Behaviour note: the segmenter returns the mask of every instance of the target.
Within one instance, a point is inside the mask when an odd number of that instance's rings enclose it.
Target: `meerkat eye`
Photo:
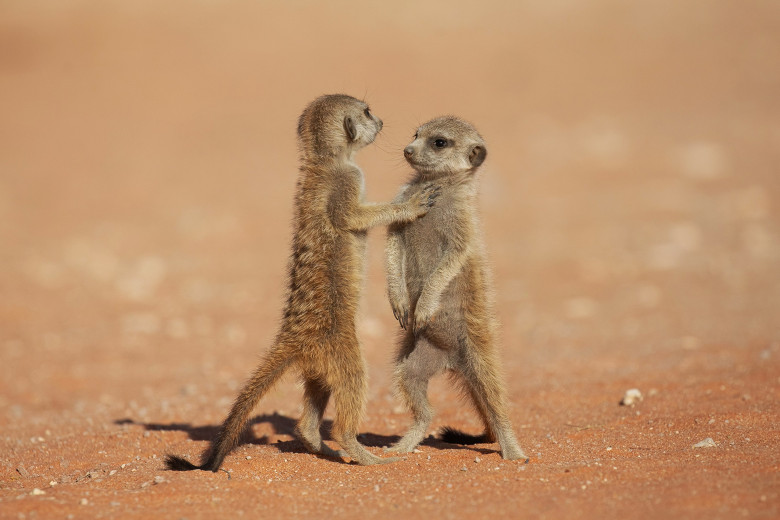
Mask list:
[[[418,133],[415,133],[413,137],[414,140],[418,139]]]
[[[364,114],[370,119],[371,117],[370,107],[366,107],[364,111]]]
[[[433,143],[436,148],[443,148],[447,147],[448,143],[446,139],[440,138],[436,138]]]

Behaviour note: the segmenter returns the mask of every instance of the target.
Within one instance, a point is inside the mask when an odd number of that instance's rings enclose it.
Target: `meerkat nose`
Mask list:
[[[404,150],[404,154],[407,158],[412,156],[414,154],[414,150],[412,146],[407,146]]]
[[[383,127],[383,121],[381,119],[377,118],[378,129],[381,130]]]

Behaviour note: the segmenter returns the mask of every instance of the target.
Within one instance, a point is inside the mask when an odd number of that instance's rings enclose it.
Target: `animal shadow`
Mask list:
[[[272,427],[274,435],[287,435],[294,438],[290,441],[278,440],[272,444],[283,453],[307,452],[302,443],[296,437],[294,432],[297,421],[290,417],[276,413],[259,415],[249,421],[239,444],[272,445],[268,435],[256,436],[251,427],[256,424],[268,424]],[[181,431],[186,433],[192,441],[210,441],[214,439],[219,431],[221,425],[214,425],[194,426],[189,423],[141,423],[128,418],[113,421],[118,425],[125,425],[129,424],[142,426],[146,431]],[[324,440],[331,440],[330,433],[332,422],[325,420],[323,424],[322,432]]]
[[[239,444],[272,445],[283,453],[309,453],[295,434],[296,419],[275,412],[271,414],[259,415],[250,420]],[[214,425],[194,426],[188,423],[148,423],[138,422],[129,418],[114,420],[115,425],[134,425],[141,426],[148,431],[181,431],[186,433],[192,441],[210,441],[214,439],[220,429],[220,425]],[[368,447],[389,447],[401,438],[397,435],[388,435],[366,432],[358,435],[359,442]],[[446,443],[430,435],[421,442],[421,446],[425,446],[440,450],[451,449],[465,449],[487,454],[494,452],[494,450]],[[284,435],[292,437],[292,440],[278,440],[273,444],[266,434],[259,437],[254,434],[251,426],[257,424],[268,424],[272,427],[274,435]],[[332,420],[323,420],[321,431],[323,440],[333,441],[331,434]]]

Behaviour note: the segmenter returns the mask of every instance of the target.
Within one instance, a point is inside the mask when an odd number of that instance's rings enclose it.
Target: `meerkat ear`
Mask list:
[[[349,141],[355,141],[357,135],[357,131],[353,121],[349,115],[344,118],[344,127]]]
[[[469,161],[473,167],[477,167],[481,165],[484,161],[486,157],[487,153],[486,148],[480,145],[475,145],[471,150],[469,154]]]

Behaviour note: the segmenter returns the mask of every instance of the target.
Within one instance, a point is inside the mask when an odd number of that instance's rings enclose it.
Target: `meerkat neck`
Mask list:
[[[453,185],[467,183],[472,181],[474,177],[474,171],[472,170],[454,173],[440,172],[430,172],[418,171],[417,182],[433,182],[435,181]]]
[[[347,164],[356,166],[354,159],[354,151],[347,149],[345,150],[333,151],[332,153],[322,154],[303,154],[301,157],[301,163],[304,168],[311,167],[316,167],[318,169],[329,166],[342,165]]]

